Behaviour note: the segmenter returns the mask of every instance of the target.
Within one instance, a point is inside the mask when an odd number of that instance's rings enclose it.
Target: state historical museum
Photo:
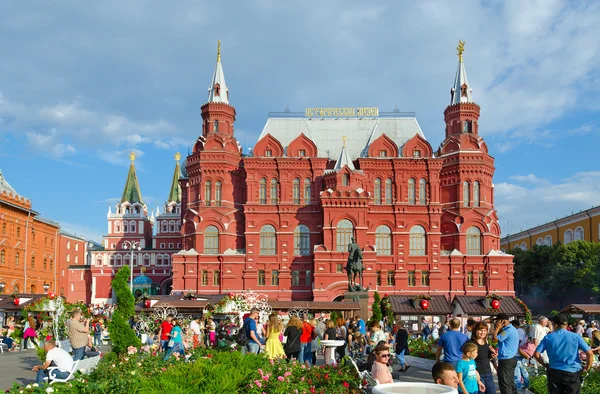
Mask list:
[[[513,294],[513,256],[500,252],[500,228],[494,205],[494,160],[479,133],[480,108],[474,101],[459,46],[459,60],[449,106],[444,110],[445,139],[435,152],[428,143],[414,115],[397,112],[381,113],[375,108],[314,108],[300,114],[286,112],[270,116],[249,155],[244,155],[234,133],[236,114],[225,80],[219,52],[207,102],[201,108],[202,132],[182,166],[181,188],[182,250],[172,254],[172,292],[223,293],[251,290],[267,294],[272,300],[338,301],[347,289],[347,246],[353,236],[363,250],[364,286],[391,295],[444,295],[450,299],[457,295]]]

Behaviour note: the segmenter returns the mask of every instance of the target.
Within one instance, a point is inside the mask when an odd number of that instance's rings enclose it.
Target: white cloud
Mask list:
[[[521,182],[529,182],[529,187],[506,182],[495,184],[495,205],[500,217],[503,234],[515,233],[556,219],[593,206],[598,205],[598,195],[600,195],[600,171],[578,172],[572,176],[557,182],[551,183],[532,174],[525,176],[515,176],[508,178]]]
[[[594,125],[590,124],[585,124],[581,126],[574,129],[569,130],[569,134],[576,135],[585,135],[597,130],[597,129]]]
[[[60,159],[66,156],[74,155],[76,151],[73,145],[61,143],[59,137],[55,131],[52,131],[48,134],[43,134],[32,132],[26,132],[27,145],[37,153],[54,158]]]
[[[130,157],[131,152],[134,152],[136,156],[136,161],[144,156],[144,152],[138,149],[134,148],[127,149],[116,151],[107,151],[103,150],[98,152],[99,157],[104,161],[111,164],[118,166],[129,166],[131,162]],[[137,162],[135,166],[139,169],[139,165]]]

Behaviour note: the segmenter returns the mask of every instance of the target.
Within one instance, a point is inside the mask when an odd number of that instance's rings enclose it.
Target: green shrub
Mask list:
[[[376,322],[379,323],[382,319],[383,317],[380,305],[381,300],[380,296],[378,292],[374,292],[374,301],[372,305],[372,315],[370,319],[369,320],[369,326],[372,322]]]
[[[134,314],[134,298],[129,288],[127,281],[130,276],[130,270],[128,266],[123,266],[117,273],[112,283],[112,287],[115,291],[117,298],[117,307],[114,312],[112,320],[108,326],[112,348],[115,353],[122,354],[126,352],[129,346],[141,347],[141,342],[129,325],[129,320]]]

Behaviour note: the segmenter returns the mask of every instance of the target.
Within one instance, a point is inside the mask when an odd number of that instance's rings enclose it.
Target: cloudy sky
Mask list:
[[[600,3],[592,1],[465,2],[427,1],[249,1],[225,2],[182,0],[174,3],[159,1],[30,1],[0,2],[0,170],[17,191],[33,201],[34,208],[44,216],[60,222],[66,230],[99,240],[106,231],[106,211],[121,196],[127,172],[128,152],[136,150],[138,175],[145,202],[153,209],[167,198],[176,150],[186,154],[201,131],[199,108],[205,101],[214,66],[217,40],[222,40],[222,59],[231,100],[237,111],[236,136],[246,150],[254,145],[270,111],[303,111],[305,107],[379,107],[381,111],[413,111],[434,150],[439,146],[444,134],[443,112],[448,103],[457,63],[456,48],[459,38],[466,41],[465,63],[475,102],[481,105],[480,131],[496,160],[496,203],[504,234],[516,232],[600,203],[600,169],[598,155],[600,127]]]

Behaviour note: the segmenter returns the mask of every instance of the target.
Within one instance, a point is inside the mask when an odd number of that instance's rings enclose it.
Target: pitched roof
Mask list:
[[[468,80],[461,53],[459,56],[459,61],[456,74],[454,83],[451,92],[451,101],[450,105],[461,103],[472,103],[473,101],[471,89]],[[462,87],[464,84],[466,87],[466,91],[464,95],[462,93]]]
[[[135,203],[139,203],[143,204],[141,192],[138,181],[135,167],[133,159],[132,161],[129,170],[125,186],[121,199],[121,203],[128,202],[131,204]]]
[[[486,308],[485,305],[485,296],[455,296],[453,303],[454,306],[457,302],[465,314],[475,316],[492,316],[501,313],[505,313],[510,316],[525,316],[525,312],[518,302],[512,297],[504,297],[500,302],[500,309]]]
[[[181,172],[178,157],[180,158],[179,152],[176,155],[176,164],[173,176],[170,190],[169,195],[167,201],[168,203],[172,202],[181,203],[181,195],[182,193],[180,185],[178,181],[181,176]]]
[[[346,136],[346,149],[349,161],[355,160],[360,157],[367,157],[369,145],[384,133],[400,147],[417,134],[425,138],[416,119],[412,117],[347,118],[316,118],[294,117],[271,117],[267,121],[258,140],[269,134],[278,140],[286,150],[290,143],[302,133],[314,142],[318,151],[317,156],[334,160],[339,158],[343,147],[342,141]]]
[[[226,85],[224,74],[221,62],[220,53],[220,41],[218,41],[218,47],[217,60],[211,84],[208,91],[208,102],[222,103],[229,104],[229,100],[228,89]],[[219,87],[218,93],[215,88],[218,83]]]
[[[352,161],[348,156],[347,150],[345,144],[344,145],[340,153],[340,155],[337,161],[333,170],[336,172],[338,172],[346,166],[352,171],[356,170]]]
[[[3,192],[7,192],[8,194],[12,194],[13,196],[17,196],[19,195],[13,187],[7,182],[2,173],[0,169],[0,194]]]
[[[564,313],[573,313],[594,314],[600,314],[600,304],[571,304],[564,308],[559,312]]]
[[[414,296],[393,295],[389,296],[393,311],[397,314],[424,315],[446,315],[452,313],[452,308],[450,303],[444,295],[437,295],[431,296],[431,300],[429,302],[429,307],[426,311],[420,307],[418,302],[416,303],[413,302]]]

